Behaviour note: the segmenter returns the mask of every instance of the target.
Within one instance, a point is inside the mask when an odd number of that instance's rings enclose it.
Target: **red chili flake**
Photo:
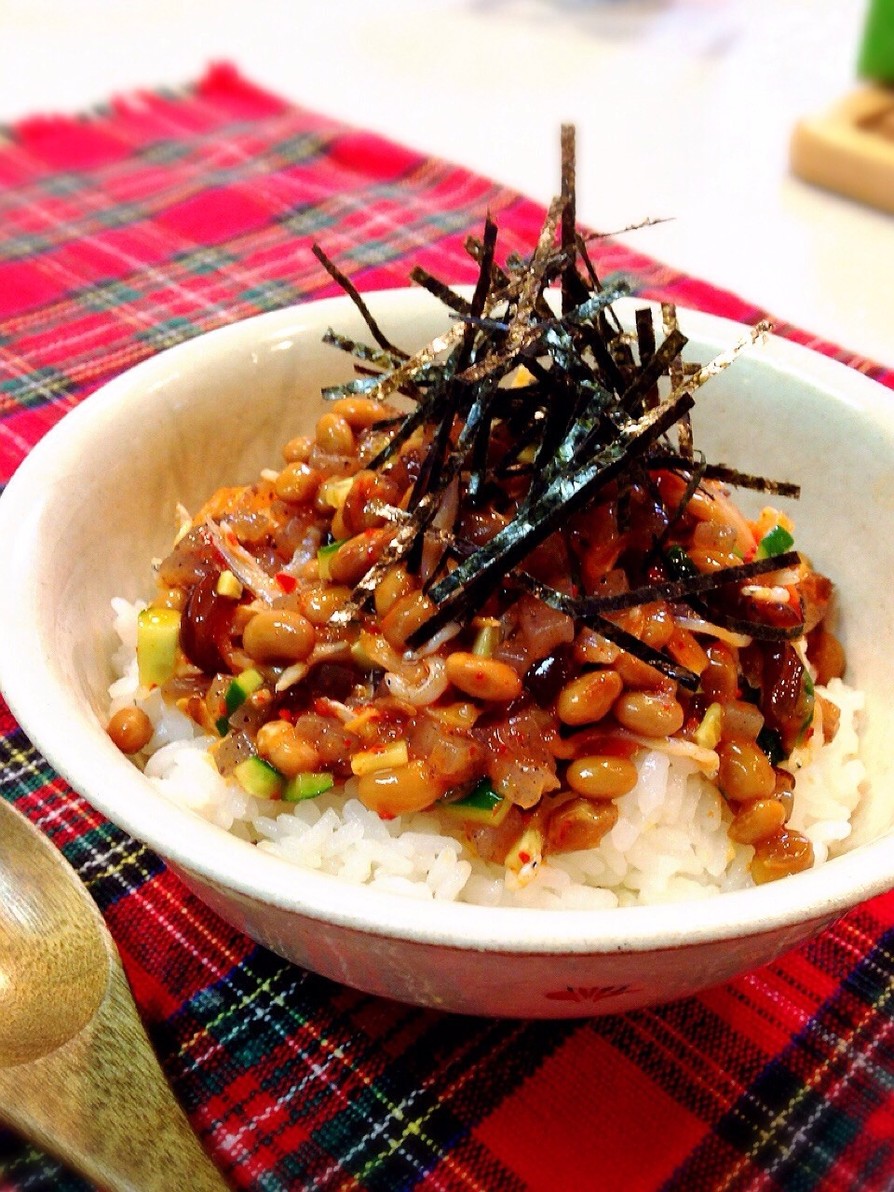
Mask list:
[[[291,594],[297,586],[297,581],[295,577],[289,573],[281,571],[275,574],[275,580],[284,593]]]
[[[524,864],[528,864],[531,860],[531,855],[526,851],[520,851],[518,854],[519,860]]]
[[[278,712],[278,718],[294,725],[297,718],[295,712],[290,709],[283,707],[281,707]]]

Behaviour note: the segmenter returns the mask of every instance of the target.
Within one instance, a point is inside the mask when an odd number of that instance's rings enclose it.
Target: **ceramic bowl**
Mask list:
[[[165,800],[112,745],[103,730],[112,641],[109,601],[116,594],[135,599],[151,591],[149,560],[166,552],[173,534],[175,502],[195,509],[217,485],[247,482],[277,460],[280,443],[314,425],[321,386],[348,376],[346,357],[320,340],[329,325],[365,339],[365,329],[347,299],[334,299],[270,313],[212,332],[152,358],[111,382],[66,416],[29,456],[0,499],[0,542],[4,543],[0,591],[0,685],[24,730],[49,761],[96,809],[165,858],[193,891],[233,925],[298,964],[357,988],[413,1003],[473,1014],[547,1017],[613,1012],[686,995],[769,961],[865,899],[894,886],[894,794],[890,742],[894,737],[888,640],[894,621],[894,537],[886,531],[894,512],[894,396],[856,371],[780,339],[756,347],[700,392],[695,438],[709,458],[803,485],[795,512],[799,543],[839,585],[850,681],[866,691],[864,754],[872,782],[847,852],[819,868],[758,888],[679,905],[570,912],[431,904],[350,886],[271,857]],[[405,348],[420,345],[446,326],[444,307],[422,290],[371,294],[370,303],[386,332]],[[742,329],[721,319],[680,312],[694,358],[704,359],[737,341]]]

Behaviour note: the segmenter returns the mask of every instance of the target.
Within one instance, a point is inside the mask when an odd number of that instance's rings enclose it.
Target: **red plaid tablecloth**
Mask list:
[[[283,961],[225,925],[193,898],[152,853],[100,818],[47,767],[0,701],[0,790],[48,834],[85,878],[118,943],[140,1010],[172,1084],[203,1142],[233,1186],[246,1189],[497,1190],[881,1189],[894,1187],[894,894],[858,908],[804,948],[729,985],[669,1006],[590,1021],[526,1022],[467,1019],[409,1008],[344,989]],[[461,246],[490,209],[500,225],[502,249],[530,252],[543,215],[538,206],[487,180],[283,102],[218,66],[194,89],[127,98],[82,119],[34,119],[0,136],[0,481],[5,481],[40,436],[98,385],[154,352],[222,323],[336,291],[310,249],[318,240],[364,290],[405,284],[413,262],[457,281],[474,281],[475,269]],[[645,294],[752,323],[762,311],[607,241],[595,251],[603,277],[624,272]],[[0,1188],[82,1190],[81,1181],[0,1131]],[[779,330],[894,385],[894,375],[783,326]]]

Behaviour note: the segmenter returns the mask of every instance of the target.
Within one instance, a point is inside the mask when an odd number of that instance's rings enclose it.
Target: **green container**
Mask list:
[[[894,0],[871,0],[867,16],[858,63],[858,73],[862,79],[884,84],[894,84]]]

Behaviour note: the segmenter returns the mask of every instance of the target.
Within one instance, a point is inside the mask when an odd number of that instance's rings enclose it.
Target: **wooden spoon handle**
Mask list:
[[[0,1118],[39,1147],[55,1156],[99,1185],[115,1192],[166,1192],[181,1188],[196,1192],[221,1192],[227,1185],[201,1147],[167,1083],[138,1016],[116,951],[111,958],[109,987],[96,1015],[78,1035],[44,1057],[0,1071]]]

